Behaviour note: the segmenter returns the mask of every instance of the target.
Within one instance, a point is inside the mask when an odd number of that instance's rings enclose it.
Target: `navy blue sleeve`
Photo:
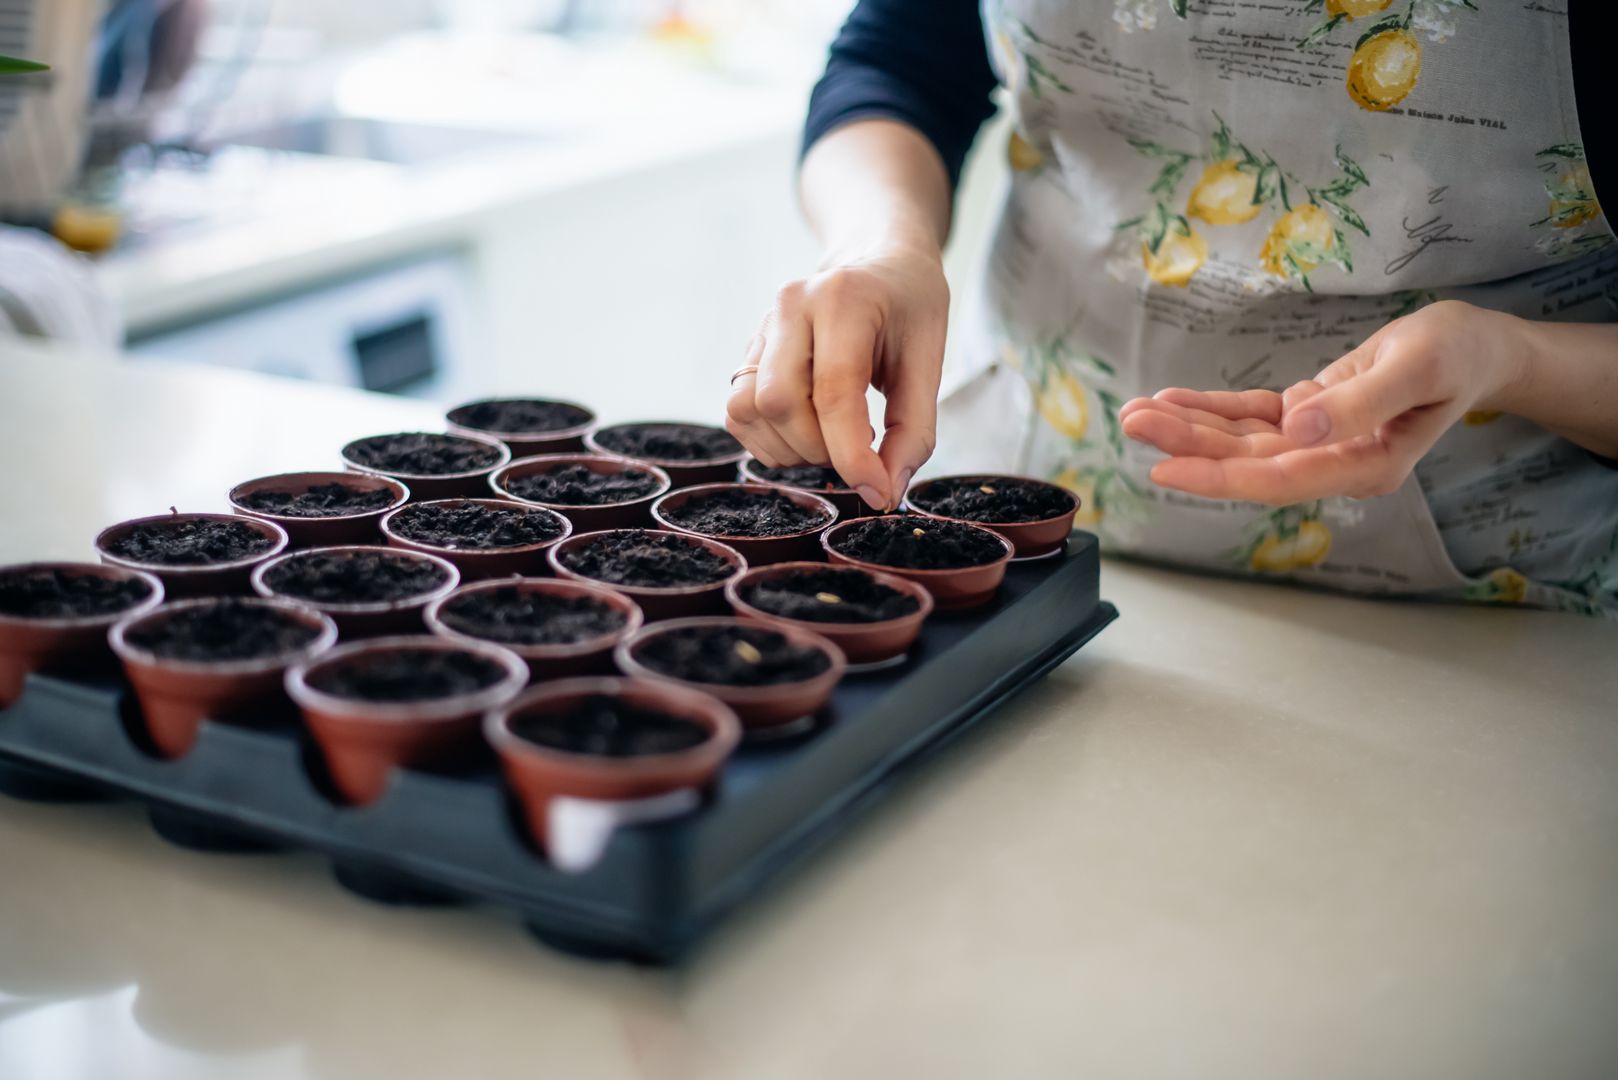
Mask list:
[[[916,129],[933,144],[943,160],[954,185],[978,130],[995,112],[990,96],[997,83],[989,62],[978,0],[860,0],[832,44],[826,69],[812,93],[802,144],[804,153],[827,132],[852,120],[877,117],[898,120]]]

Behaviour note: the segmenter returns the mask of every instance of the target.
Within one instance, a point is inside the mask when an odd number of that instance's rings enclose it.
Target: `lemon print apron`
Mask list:
[[[1443,436],[1397,493],[1367,500],[1338,499],[1281,508],[1205,500],[1154,487],[1147,475],[1159,453],[1123,439],[1116,416],[1121,402],[1168,386],[1278,390],[1315,374],[1392,319],[1446,297],[1535,319],[1591,322],[1618,319],[1618,245],[1593,195],[1575,114],[1565,8],[1489,0],[987,0],[984,22],[994,67],[1010,98],[1012,182],[986,269],[987,290],[966,349],[968,376],[942,401],[940,446],[1063,483],[1082,496],[1081,521],[1112,551],[1204,570],[1287,579],[1346,590],[1540,606],[1618,616],[1618,467],[1513,416],[1472,414]]]

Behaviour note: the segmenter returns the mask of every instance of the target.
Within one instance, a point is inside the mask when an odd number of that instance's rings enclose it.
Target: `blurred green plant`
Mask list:
[[[36,73],[50,70],[49,65],[24,59],[0,55],[0,76]]]

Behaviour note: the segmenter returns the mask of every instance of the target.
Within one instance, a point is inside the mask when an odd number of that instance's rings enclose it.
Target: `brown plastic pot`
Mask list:
[[[605,530],[592,533],[575,534],[550,549],[547,558],[555,574],[562,579],[593,583],[623,594],[636,602],[648,622],[701,615],[721,614],[728,609],[723,595],[725,586],[746,571],[747,563],[738,552],[724,544],[704,537],[664,530]],[[569,569],[560,560],[569,551],[609,532],[649,532],[672,536],[718,554],[733,566],[732,574],[718,581],[700,585],[665,587],[646,587],[622,585],[593,579]]]
[[[894,574],[857,567],[844,567],[858,570],[879,583],[916,599],[920,606],[912,613],[892,619],[874,622],[827,623],[792,619],[754,607],[743,599],[743,593],[750,585],[807,571],[824,571],[827,564],[820,562],[793,562],[753,568],[726,587],[727,600],[737,616],[777,628],[784,625],[801,628],[822,635],[842,649],[851,665],[878,664],[904,655],[911,649],[920,633],[924,622],[934,609],[934,598],[925,587]]]
[[[790,491],[804,492],[821,498],[832,504],[837,511],[839,520],[876,515],[882,512],[870,506],[851,488],[844,487],[827,489],[796,486],[770,479],[763,473],[763,465],[752,457],[747,457],[742,463],[742,477],[744,482],[759,484]]]
[[[504,511],[516,509],[553,517],[563,530],[553,538],[533,544],[494,548],[453,548],[425,543],[402,536],[393,528],[392,522],[405,508],[391,512],[382,519],[381,529],[388,545],[398,549],[437,556],[451,563],[459,570],[462,580],[471,581],[502,577],[543,575],[548,569],[545,552],[573,534],[573,525],[565,516],[547,508],[515,503],[511,500],[487,498],[437,500],[452,503],[469,502]]]
[[[1003,555],[992,562],[967,567],[944,569],[912,569],[869,562],[841,553],[835,546],[840,536],[858,522],[847,520],[822,533],[821,542],[832,564],[849,565],[906,579],[921,585],[931,593],[938,610],[959,610],[979,606],[991,601],[1003,580],[1014,550],[1010,541],[994,531],[964,522],[994,538],[1003,547]]]
[[[0,572],[27,571],[51,571],[116,580],[138,580],[148,585],[149,595],[116,612],[90,616],[37,618],[0,614],[0,709],[11,706],[21,694],[26,676],[33,672],[68,675],[103,674],[117,669],[116,658],[108,646],[108,629],[122,619],[147,613],[162,604],[164,593],[161,581],[149,573],[107,565],[67,562],[39,562],[0,567]]]
[[[1073,527],[1080,501],[1077,495],[1058,485],[1031,478],[1004,474],[962,475],[932,478],[912,485],[907,491],[904,506],[912,514],[943,520],[955,521],[996,532],[1011,542],[1017,559],[1038,558],[1062,550]],[[998,480],[1011,480],[1053,489],[1072,499],[1073,507],[1060,515],[1036,521],[1007,523],[978,521],[952,517],[930,511],[917,504],[916,497],[919,493],[924,497],[928,488],[943,481],[969,481],[990,484]]]
[[[257,565],[282,553],[288,546],[288,535],[275,523],[252,517],[218,513],[169,513],[128,520],[103,529],[94,540],[101,562],[111,565],[150,573],[162,581],[166,598],[170,600],[207,596],[246,595],[251,593],[250,576]],[[110,553],[107,547],[136,526],[187,519],[243,523],[271,539],[272,546],[263,552],[244,559],[209,564],[181,565],[143,563]]]
[[[585,447],[594,453],[614,457],[624,457],[654,465],[666,472],[675,488],[711,483],[732,482],[737,479],[739,464],[746,455],[745,449],[713,459],[688,460],[667,459],[625,454],[602,445],[598,440],[601,433],[621,428],[668,424],[674,426],[707,427],[685,421],[638,421],[633,423],[613,425],[591,431],[585,438]]]
[[[482,642],[455,641],[423,635],[381,638],[341,645],[313,660],[290,668],[285,675],[286,690],[301,710],[307,727],[320,747],[333,785],[341,799],[356,806],[371,803],[383,796],[395,767],[427,768],[459,762],[475,747],[482,715],[510,701],[528,682],[528,669],[521,659],[506,649]],[[492,685],[472,693],[412,702],[379,702],[339,697],[314,688],[308,681],[311,674],[336,665],[351,664],[377,652],[401,649],[477,653],[497,662],[504,670],[504,676]]]
[[[381,474],[349,472],[297,472],[263,477],[237,484],[229,493],[228,499],[237,514],[275,523],[287,533],[290,547],[297,549],[313,547],[375,543],[380,537],[380,520],[387,513],[404,505],[410,497],[410,490],[399,481]],[[320,517],[310,517],[276,514],[247,508],[240,500],[259,492],[274,492],[297,495],[324,484],[337,484],[359,491],[386,490],[394,496],[390,503],[377,509],[358,513]]]
[[[827,670],[810,679],[767,686],[736,686],[683,679],[658,673],[640,662],[636,653],[658,635],[686,627],[703,626],[758,626],[751,621],[732,617],[701,617],[675,620],[645,627],[616,649],[617,666],[627,677],[665,682],[712,695],[734,710],[746,730],[762,730],[792,725],[819,712],[825,706],[847,669],[847,660],[842,650],[825,636],[788,621],[772,625],[767,628],[786,637],[791,643],[823,651],[831,661]]]
[[[274,608],[317,630],[317,636],[300,649],[268,657],[215,662],[171,660],[158,657],[128,642],[127,635],[135,628],[173,617],[174,613],[218,603],[220,598],[204,598],[165,604],[150,612],[119,621],[108,634],[111,646],[121,659],[137,699],[145,731],[161,756],[171,759],[183,757],[194,745],[204,720],[250,725],[289,711],[282,680],[289,666],[307,661],[331,648],[337,639],[337,628],[329,617],[306,606],[282,599],[232,598],[233,603]]]
[[[570,520],[577,532],[648,526],[652,521],[650,509],[654,501],[671,489],[672,483],[667,472],[659,467],[625,458],[582,454],[553,454],[521,458],[499,469],[490,477],[490,485],[497,497],[524,505],[538,506],[557,512]],[[654,476],[659,481],[657,489],[643,497],[619,503],[588,505],[545,503],[519,497],[506,489],[506,480],[548,471],[569,464],[582,465],[598,474],[642,473]]]
[[[460,575],[456,567],[445,559],[415,551],[405,551],[374,545],[345,545],[290,552],[262,564],[254,570],[251,580],[254,591],[260,596],[281,598],[313,608],[331,617],[344,640],[393,634],[418,633],[424,629],[423,614],[428,605],[452,592],[460,583]],[[340,554],[382,553],[429,563],[437,567],[444,575],[440,584],[420,594],[391,601],[356,603],[319,602],[298,596],[278,593],[267,583],[267,577],[276,566],[305,556]]]
[[[453,641],[487,641],[508,649],[520,656],[528,666],[531,680],[555,679],[573,675],[608,675],[615,672],[613,654],[616,646],[639,630],[645,619],[639,606],[628,597],[599,584],[544,578],[518,578],[482,582],[466,585],[430,603],[424,614],[429,632]],[[618,629],[597,637],[569,644],[530,644],[494,641],[459,631],[446,624],[441,617],[442,609],[458,597],[470,593],[512,587],[525,592],[594,600],[624,615],[626,621]]]
[[[462,472],[445,474],[416,474],[401,472],[387,472],[359,464],[349,458],[350,448],[359,442],[380,436],[367,436],[344,445],[341,453],[347,470],[370,475],[384,475],[403,482],[408,488],[411,501],[428,501],[460,497],[473,498],[486,494],[488,477],[511,460],[512,454],[506,444],[487,435],[457,432],[453,437],[490,446],[498,451],[498,458],[486,466]],[[408,433],[383,433],[388,434],[412,434]]]
[[[735,549],[753,566],[792,561],[809,561],[822,557],[818,535],[838,519],[837,509],[826,499],[795,489],[757,484],[722,483],[698,485],[670,492],[653,502],[652,515],[659,528],[717,540]],[[798,533],[767,537],[738,536],[704,533],[677,524],[668,517],[668,512],[676,509],[696,496],[725,489],[780,494],[798,506],[821,513],[824,519],[812,528]]]
[[[574,402],[554,399],[526,399],[496,398],[471,401],[451,409],[446,415],[447,430],[450,434],[479,436],[497,439],[509,447],[513,458],[535,455],[561,453],[584,449],[584,436],[596,426],[597,420],[594,411]],[[563,405],[578,409],[587,414],[588,419],[576,425],[542,432],[507,432],[478,428],[464,422],[466,412],[475,406],[491,402],[509,400],[542,400],[549,404]]]
[[[552,801],[560,797],[618,801],[650,798],[687,788],[708,788],[740,741],[741,725],[732,709],[711,695],[663,681],[615,678],[565,680],[534,688],[486,717],[484,735],[499,757],[505,778],[521,805],[530,835],[543,848],[547,846]],[[708,729],[711,737],[694,747],[674,753],[626,757],[580,754],[535,744],[514,734],[511,723],[522,717],[564,710],[582,699],[599,695],[619,698],[641,708],[653,709],[698,722]]]

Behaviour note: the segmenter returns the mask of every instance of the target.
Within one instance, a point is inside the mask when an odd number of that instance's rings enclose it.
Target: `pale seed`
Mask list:
[[[995,494],[995,490],[992,486],[986,485],[981,485],[978,490],[983,493],[990,495]]]
[[[919,527],[913,529],[913,535],[918,538],[922,537],[926,535],[925,530]]]
[[[827,604],[838,604],[842,602],[842,598],[834,593],[824,592],[815,593],[815,598],[820,601]]]
[[[737,641],[733,649],[739,657],[748,663],[757,664],[762,660],[762,655],[758,649],[750,643],[745,641]]]

